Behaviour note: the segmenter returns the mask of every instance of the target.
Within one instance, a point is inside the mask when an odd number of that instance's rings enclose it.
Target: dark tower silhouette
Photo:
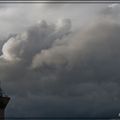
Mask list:
[[[10,97],[9,97],[4,94],[2,88],[1,90],[1,85],[0,88],[0,120],[5,120],[5,109],[10,99]]]

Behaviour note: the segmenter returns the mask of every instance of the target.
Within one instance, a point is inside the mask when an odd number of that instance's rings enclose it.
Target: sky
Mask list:
[[[2,82],[2,88],[11,99],[6,109],[6,116],[9,117],[56,117],[62,116],[63,117],[85,117],[83,116],[92,117],[109,117],[118,116],[120,109],[120,52],[120,5],[118,4],[89,3],[71,4],[58,4],[36,3],[8,3],[0,3],[0,27],[1,25],[0,34],[0,79]]]

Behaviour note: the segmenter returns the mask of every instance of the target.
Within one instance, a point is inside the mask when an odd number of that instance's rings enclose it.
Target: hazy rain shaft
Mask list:
[[[7,92],[12,98],[11,102],[9,103],[7,112],[8,116],[70,116],[68,117],[75,116],[98,116],[102,117],[118,115],[120,111],[120,78],[119,74],[120,68],[120,25],[119,21],[120,19],[119,14],[120,8],[118,4],[113,5],[104,6],[98,9],[97,7],[91,9],[91,13],[96,9],[98,10],[95,14],[91,14],[91,16],[89,20],[83,24],[78,25],[81,27],[76,27],[79,22],[84,22],[82,12],[80,19],[74,18],[79,15],[75,13],[72,19],[70,14],[60,12],[61,9],[66,10],[70,10],[69,5],[63,5],[59,6],[58,11],[62,17],[61,21],[58,16],[58,23],[57,21],[46,18],[43,15],[43,21],[41,17],[40,22],[34,23],[35,19],[36,18],[32,19],[27,22],[32,25],[25,26],[19,30],[15,26],[8,39],[2,40],[0,42],[0,49],[1,53],[0,60],[0,77],[3,81],[3,85]],[[40,8],[36,4],[31,12],[26,19],[31,18],[31,13],[35,17],[39,14],[37,13],[33,13],[37,10],[42,10],[46,9],[47,13],[49,8],[52,15],[52,10],[57,17],[57,8],[50,9],[50,6],[44,6],[44,5]],[[7,10],[6,13],[10,15],[18,14],[13,12],[13,11],[17,9],[19,13],[24,14],[20,7],[11,6],[9,14]],[[73,8],[73,13],[80,9],[77,5],[76,9],[71,5]],[[83,5],[83,9],[84,9],[88,12],[87,6]],[[25,8],[27,12],[32,5],[29,5],[29,7]],[[17,32],[13,34],[13,30],[18,30]],[[21,22],[25,19],[21,18]],[[87,14],[85,17],[89,18]],[[74,21],[74,20],[76,20],[76,25]],[[16,21],[15,25],[18,23]]]

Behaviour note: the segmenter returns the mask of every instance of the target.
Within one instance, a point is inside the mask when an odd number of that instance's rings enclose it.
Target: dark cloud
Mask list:
[[[94,25],[80,34],[78,38],[74,40],[75,36],[71,37],[66,40],[68,44],[57,45],[43,51],[39,54],[33,59],[33,67],[41,70],[45,67],[50,68],[55,70],[50,73],[57,76],[56,80],[50,80],[48,86],[46,81],[46,87],[47,87],[49,94],[59,95],[57,96],[72,98],[76,98],[79,102],[74,101],[70,103],[78,106],[71,107],[68,103],[69,107],[68,107],[66,102],[66,107],[70,109],[66,110],[65,113],[72,109],[74,109],[73,115],[77,113],[81,116],[81,114],[91,116],[105,116],[114,115],[119,112],[119,85],[119,72],[120,66],[119,62],[120,58],[119,53],[119,38],[120,24],[116,23],[104,20],[106,21],[99,22]],[[75,108],[77,111],[76,113]]]
[[[105,17],[110,17],[114,18],[115,16],[115,19],[120,16],[119,12],[120,8],[119,4],[112,4],[100,11],[100,13]]]
[[[75,32],[71,30],[71,22],[68,18],[56,24],[49,24],[45,21],[41,21],[40,23],[35,25],[31,27],[26,31],[20,34],[12,36],[6,41],[2,47],[2,54],[0,58],[0,77],[6,85],[4,87],[12,99],[8,106],[7,112],[8,116],[75,116],[86,116],[90,117],[97,116],[104,117],[118,115],[120,108],[120,86],[119,78],[120,62],[120,57],[119,53],[120,49],[119,45],[120,43],[120,24],[117,22],[113,22],[111,17],[111,19],[103,19],[99,21],[95,21],[93,25],[87,26],[87,25],[79,31]]]

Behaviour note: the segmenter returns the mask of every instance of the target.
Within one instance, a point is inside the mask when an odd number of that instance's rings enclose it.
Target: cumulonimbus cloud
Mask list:
[[[28,114],[34,116],[48,116],[53,114],[57,116],[61,115],[65,116],[72,115],[82,116],[86,115],[91,116],[104,116],[116,114],[120,109],[120,100],[119,85],[120,55],[119,53],[120,49],[119,45],[120,43],[120,24],[110,19],[103,19],[100,21],[95,21],[94,25],[87,26],[83,26],[86,28],[80,28],[80,31],[75,32],[71,30],[71,21],[68,19],[63,20],[63,21],[56,24],[49,24],[45,21],[41,21],[40,23],[30,27],[28,30],[20,34],[14,36],[9,39],[4,44],[2,48],[2,54],[0,58],[0,66],[1,78],[7,82],[7,88],[9,92],[14,98],[14,105],[10,104],[12,110],[16,111],[16,115],[20,115],[27,116]],[[9,115],[14,115],[13,113],[9,113]],[[22,105],[17,108],[18,104]],[[24,109],[24,113],[22,112]]]

